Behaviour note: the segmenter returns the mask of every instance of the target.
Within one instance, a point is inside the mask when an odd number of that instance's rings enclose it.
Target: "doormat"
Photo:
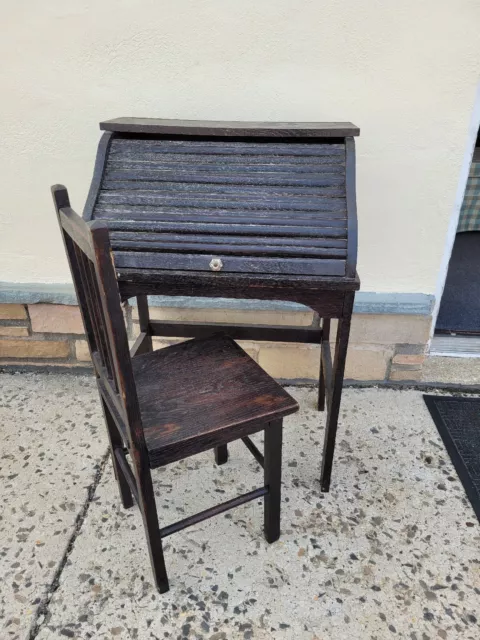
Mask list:
[[[477,517],[480,522],[480,398],[462,397],[452,397],[429,395],[424,395],[424,400],[437,427],[449,455]]]

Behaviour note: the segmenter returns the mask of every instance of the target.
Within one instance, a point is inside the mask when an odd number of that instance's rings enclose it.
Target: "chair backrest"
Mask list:
[[[52,193],[86,333],[97,380],[103,397],[128,444],[141,449],[145,447],[144,438],[126,331],[111,250],[108,229],[103,222],[86,222],[71,208],[66,187],[56,184],[52,189]]]

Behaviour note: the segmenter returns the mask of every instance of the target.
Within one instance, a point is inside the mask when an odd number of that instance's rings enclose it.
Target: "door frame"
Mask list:
[[[448,268],[453,249],[461,209],[463,201],[475,146],[480,127],[480,81],[477,86],[473,109],[467,133],[467,138],[453,209],[451,214],[445,242],[444,249],[437,281],[434,306],[432,314],[432,322],[428,347],[430,350],[430,344],[433,337],[447,276]]]

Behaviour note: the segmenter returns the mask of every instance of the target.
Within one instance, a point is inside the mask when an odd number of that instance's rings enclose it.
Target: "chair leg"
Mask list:
[[[139,498],[139,505],[145,529],[150,559],[156,587],[161,594],[169,591],[169,586],[164,557],[154,493],[150,469],[145,464],[141,465],[138,469],[137,483]],[[149,325],[150,319],[149,314],[148,299],[146,295],[137,295],[137,301],[140,329],[147,334],[145,346],[147,352],[153,351],[153,345]]]
[[[318,404],[317,406],[319,411],[325,411],[325,378],[324,371],[322,354],[323,346],[323,342],[325,339],[328,343],[330,332],[330,319],[323,319],[322,324],[322,328],[323,332],[321,349],[320,366],[319,384],[318,393]]]
[[[214,451],[215,455],[215,461],[217,465],[221,465],[226,463],[228,460],[228,448],[226,444],[224,445],[220,445],[216,447],[215,447]]]
[[[322,492],[329,492],[331,477],[339,413],[343,384],[345,366],[349,337],[351,320],[351,316],[353,308],[354,294],[345,294],[343,314],[338,323],[333,371],[333,382],[326,426],[320,482]]]
[[[282,447],[283,420],[278,420],[270,423],[264,432],[264,484],[269,490],[264,499],[264,531],[267,542],[271,543],[277,541],[280,535],[281,490]]]
[[[322,354],[320,360],[320,372],[319,377],[318,398],[317,407],[318,411],[325,411],[325,378],[324,374],[323,365]]]
[[[124,444],[109,410],[102,396],[100,396],[104,417],[106,424],[109,437],[111,457],[115,475],[119,490],[123,507],[127,509],[133,506],[133,497],[127,481],[121,468],[118,463],[113,450],[117,447],[123,448]]]
[[[156,588],[161,593],[166,593],[169,589],[169,583],[165,563],[161,536],[150,469],[145,468],[138,471],[137,479],[137,483],[139,498],[139,505],[145,529],[149,554]]]

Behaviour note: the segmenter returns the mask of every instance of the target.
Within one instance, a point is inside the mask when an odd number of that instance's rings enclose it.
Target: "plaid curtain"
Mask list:
[[[476,153],[472,162],[460,215],[457,232],[474,231],[480,231],[480,159]]]

